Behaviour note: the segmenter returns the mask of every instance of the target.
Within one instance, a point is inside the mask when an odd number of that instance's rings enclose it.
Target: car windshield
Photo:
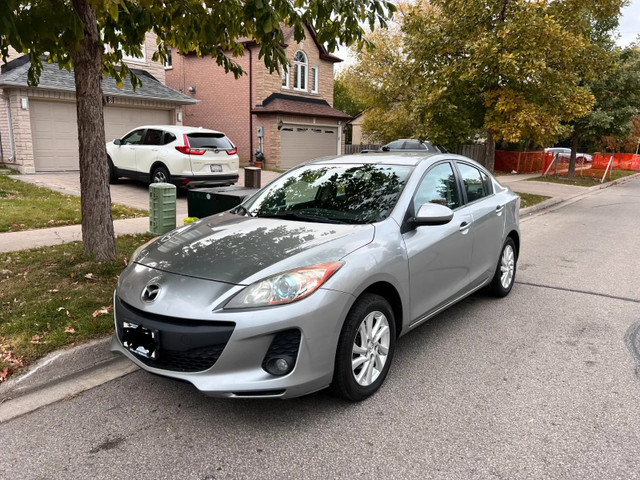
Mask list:
[[[228,149],[232,149],[233,147],[231,143],[223,133],[201,133],[194,133],[186,134],[189,142],[189,146],[193,148],[207,148]]]
[[[380,165],[328,165],[316,164],[294,170],[282,176],[257,195],[241,206],[236,212],[252,216],[282,218],[303,221],[312,221],[326,223],[347,223],[360,224],[378,222],[387,217],[395,205],[399,195],[412,169],[408,166]]]

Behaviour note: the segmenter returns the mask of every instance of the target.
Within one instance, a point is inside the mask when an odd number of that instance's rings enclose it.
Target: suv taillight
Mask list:
[[[198,155],[202,155],[204,154],[206,150],[202,149],[191,149],[189,145],[188,139],[186,134],[183,134],[183,138],[184,144],[183,146],[176,146],[175,149],[180,152],[184,154]]]
[[[230,150],[228,149],[227,148],[226,153],[229,155],[233,155],[237,154],[237,146],[235,146],[229,139],[229,141],[233,147],[234,148]]]

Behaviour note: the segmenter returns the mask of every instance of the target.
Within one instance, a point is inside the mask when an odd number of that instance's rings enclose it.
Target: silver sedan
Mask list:
[[[120,277],[114,297],[115,331],[111,347],[149,372],[187,381],[209,395],[225,397],[296,397],[329,387],[340,396],[356,402],[379,390],[391,366],[397,339],[454,303],[482,288],[499,297],[506,296],[513,287],[520,244],[518,196],[502,185],[480,165],[465,157],[449,154],[382,154],[323,158],[289,171],[234,209],[181,227],[140,248]]]

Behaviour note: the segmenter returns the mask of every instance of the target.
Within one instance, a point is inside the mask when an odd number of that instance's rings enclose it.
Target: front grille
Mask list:
[[[182,372],[197,372],[207,370],[214,365],[222,353],[236,325],[231,322],[223,322],[183,319],[153,314],[137,309],[121,301],[117,296],[115,306],[117,334],[121,344],[123,340],[123,322],[141,326],[146,329],[157,332],[158,345],[156,358],[150,358],[130,349],[129,351],[145,364],[152,367],[166,370]]]

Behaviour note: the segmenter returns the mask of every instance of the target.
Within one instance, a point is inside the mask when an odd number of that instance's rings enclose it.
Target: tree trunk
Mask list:
[[[579,133],[576,126],[574,126],[571,136],[571,151],[569,163],[568,173],[568,177],[571,178],[575,177],[575,169],[577,153],[578,148],[579,144]]]
[[[72,0],[73,7],[84,25],[84,38],[78,50],[71,51],[74,67],[76,91],[79,155],[83,249],[85,253],[93,254],[98,260],[109,260],[116,257],[115,237],[111,212],[111,201],[108,180],[108,165],[106,161],[106,153],[101,82],[102,78],[101,61],[104,48],[99,34],[96,15],[87,0]]]
[[[486,131],[487,136],[485,144],[485,161],[484,165],[490,172],[494,173],[495,159],[495,141],[493,135],[490,131]]]

